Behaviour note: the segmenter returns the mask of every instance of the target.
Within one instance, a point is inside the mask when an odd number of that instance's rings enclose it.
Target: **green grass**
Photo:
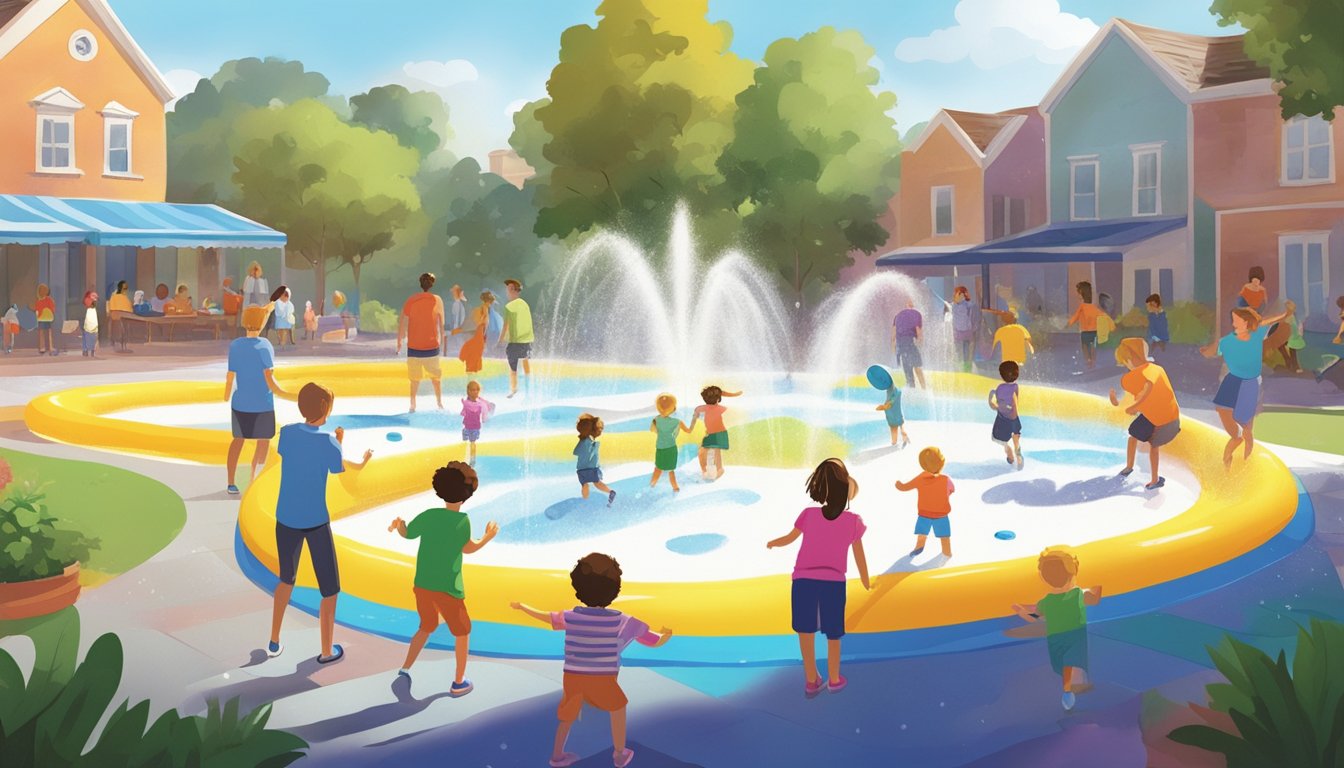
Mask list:
[[[1344,455],[1344,411],[1316,409],[1296,409],[1264,412],[1255,419],[1255,435],[1257,439],[1288,446],[1335,454]]]
[[[101,541],[100,549],[94,551],[82,572],[81,584],[95,586],[144,562],[169,544],[183,528],[186,517],[185,505],[180,497],[162,483],[132,472],[103,464],[57,459],[0,449],[0,457],[12,465],[15,484],[30,481],[43,485],[48,510],[68,527]]]

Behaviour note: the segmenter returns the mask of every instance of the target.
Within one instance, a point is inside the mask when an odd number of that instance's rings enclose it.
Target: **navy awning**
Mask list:
[[[894,252],[877,258],[877,266],[945,266],[1087,262],[1119,262],[1128,248],[1147,239],[1179,229],[1187,224],[1186,216],[1174,217],[1149,217],[1113,220],[1057,223],[1020,234],[955,251],[922,252],[915,248],[905,252]]]
[[[97,246],[174,247],[235,247],[276,248],[285,246],[286,235],[214,205],[102,200],[25,195],[0,195],[0,244],[36,245],[81,242]]]

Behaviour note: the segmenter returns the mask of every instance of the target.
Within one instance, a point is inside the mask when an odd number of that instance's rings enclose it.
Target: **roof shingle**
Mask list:
[[[1150,52],[1166,64],[1189,90],[1193,91],[1220,85],[1270,78],[1269,70],[1248,57],[1244,52],[1242,35],[1210,37],[1175,32],[1141,25],[1122,19],[1115,20],[1133,33]]]
[[[978,113],[947,109],[943,110],[965,133],[981,152],[985,152],[1002,130],[1017,116],[1029,114],[1036,111],[1036,107],[1024,107],[996,113]]]

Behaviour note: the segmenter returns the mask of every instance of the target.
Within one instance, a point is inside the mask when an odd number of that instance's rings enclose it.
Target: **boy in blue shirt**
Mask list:
[[[1159,348],[1164,351],[1170,339],[1169,325],[1167,316],[1162,306],[1162,300],[1160,294],[1154,293],[1147,297],[1146,304],[1148,315],[1148,340],[1151,348]]]
[[[602,434],[604,426],[602,419],[588,413],[582,413],[575,424],[579,439],[573,451],[576,461],[577,478],[581,485],[581,494],[583,499],[589,499],[589,484],[593,485],[600,491],[607,494],[609,508],[616,497],[616,492],[604,483],[599,454],[600,444],[597,439]]]
[[[333,434],[319,431],[331,413],[334,397],[330,390],[310,382],[299,391],[298,404],[305,423],[287,425],[280,430],[278,453],[282,457],[280,486],[276,509],[276,529],[279,581],[274,592],[272,631],[266,654],[272,658],[281,654],[280,629],[296,580],[296,573],[303,546],[307,543],[321,598],[319,609],[321,652],[316,661],[324,665],[343,659],[343,647],[332,642],[337,595],[341,590],[326,498],[327,475],[361,469],[368,464],[373,450],[367,450],[361,463],[344,461],[342,455],[343,429],[338,427]]]

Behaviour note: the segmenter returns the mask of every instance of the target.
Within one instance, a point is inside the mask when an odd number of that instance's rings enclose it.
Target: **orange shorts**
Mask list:
[[[571,722],[578,719],[584,704],[587,703],[602,711],[612,712],[625,708],[629,701],[620,686],[615,675],[589,675],[565,673],[563,677],[563,689],[562,698],[557,711],[558,719],[563,722]]]
[[[7,323],[6,328],[7,333],[11,335],[15,335],[19,334],[20,330],[19,324]]]
[[[454,637],[462,637],[470,634],[472,624],[466,606],[465,601],[447,593],[414,587],[413,591],[416,599],[416,606],[420,619],[420,630],[432,632],[438,625],[441,617]]]

